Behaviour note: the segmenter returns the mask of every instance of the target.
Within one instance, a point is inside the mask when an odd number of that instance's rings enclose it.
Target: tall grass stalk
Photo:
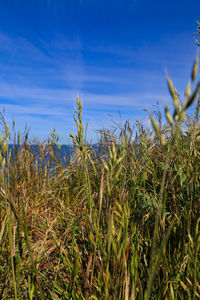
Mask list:
[[[59,135],[53,129],[44,143],[34,140],[35,147],[30,146],[34,143],[29,137],[29,132],[26,127],[23,133],[17,132],[13,123],[12,135],[2,114],[1,117],[2,130],[0,140],[0,299],[80,299],[84,300],[95,299],[136,299],[140,300],[155,299],[200,299],[200,239],[199,222],[200,174],[199,170],[200,150],[199,99],[193,116],[187,111],[199,96],[200,82],[195,85],[198,68],[198,59],[196,58],[188,84],[185,91],[185,98],[183,103],[167,74],[167,82],[174,109],[172,115],[167,105],[164,111],[166,122],[162,124],[162,114],[159,109],[150,115],[153,129],[144,127],[137,119],[133,127],[130,122],[117,125],[114,130],[104,129],[99,130],[99,140],[95,147],[87,143],[86,135],[87,127],[83,125],[82,110],[82,103],[78,97],[74,117],[77,132],[71,135],[73,147],[70,158],[60,159],[61,148]]]

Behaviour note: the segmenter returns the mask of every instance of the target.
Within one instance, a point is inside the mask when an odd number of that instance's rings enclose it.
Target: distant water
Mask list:
[[[57,158],[60,159],[64,166],[66,166],[68,163],[70,158],[73,154],[74,153],[74,149],[72,145],[60,145],[60,149],[58,146],[53,146],[56,153]],[[37,159],[37,156],[39,159],[39,155],[40,149],[38,145],[29,145],[31,151]],[[19,147],[21,146],[19,146],[9,145],[9,150],[11,150],[13,151],[13,155],[15,155],[14,150],[14,148]],[[50,157],[50,155],[48,152],[48,146],[46,146],[46,159],[47,161]],[[93,145],[91,146],[95,149],[97,149],[97,145]],[[38,162],[39,164],[39,160],[38,158]]]
[[[74,152],[74,147],[71,145],[61,145],[59,146],[53,146],[55,153],[56,151],[56,156],[58,160],[59,158],[65,168],[68,164],[71,156],[73,156]],[[41,162],[39,158],[40,147],[37,145],[33,145],[33,144],[27,146],[31,148],[30,149],[31,153],[33,153],[35,157],[38,164],[39,166]],[[95,144],[93,144],[92,147],[93,149],[98,151],[98,155],[104,155],[107,153],[109,157],[109,152],[102,148],[99,148],[99,145]],[[49,146],[46,146],[46,152],[44,164],[47,163],[51,156],[51,155],[48,151]],[[10,151],[11,149],[13,152],[14,158],[15,156],[14,148],[15,149],[20,146],[11,145],[11,144],[8,146]],[[56,162],[51,159],[51,166],[54,166],[55,163]],[[138,158],[137,154],[136,155]]]
[[[61,145],[60,148],[58,146],[54,146],[54,150],[56,153],[58,159],[59,157],[64,165],[69,161],[70,157],[73,153],[74,152],[73,147],[74,146],[68,145]],[[36,158],[39,157],[39,146],[37,145],[29,145],[30,149],[30,151],[34,154]],[[9,145],[9,150],[13,151],[13,155],[14,153],[14,149],[16,149],[20,147],[21,146]],[[46,154],[46,159],[48,159],[48,146],[46,146]]]

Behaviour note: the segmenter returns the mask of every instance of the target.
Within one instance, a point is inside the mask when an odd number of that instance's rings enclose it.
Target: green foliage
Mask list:
[[[165,107],[166,125],[162,124],[161,113],[150,115],[153,131],[136,121],[134,130],[128,121],[120,129],[118,137],[112,130],[100,130],[100,142],[94,150],[86,141],[86,132],[82,118],[82,103],[78,97],[74,118],[77,129],[76,134],[71,134],[74,151],[67,166],[63,165],[56,150],[60,142],[59,136],[52,130],[47,144],[37,143],[37,159],[31,148],[27,130],[22,134],[14,130],[12,135],[2,115],[2,129],[0,142],[0,299],[126,299],[200,299],[200,220],[199,216],[200,206],[200,142],[199,99],[198,99],[193,119],[188,117],[187,110],[196,100],[199,94],[200,82],[195,83],[198,69],[198,58],[196,58],[188,85],[185,91],[185,98],[182,102],[168,75],[167,82],[174,109],[172,113]],[[11,152],[8,146],[9,142],[15,144]]]

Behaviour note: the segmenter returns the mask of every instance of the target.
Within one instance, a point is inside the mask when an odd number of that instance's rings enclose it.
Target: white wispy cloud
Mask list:
[[[40,103],[45,103],[51,105],[57,105],[61,104],[72,105],[76,100],[78,95],[85,103],[94,105],[93,106],[102,104],[107,105],[116,105],[138,107],[144,106],[152,102],[152,100],[160,99],[166,98],[167,93],[134,92],[128,93],[124,95],[109,94],[103,93],[99,94],[90,92],[85,92],[65,89],[37,88],[32,88],[16,85],[4,83],[0,82],[1,100],[4,104],[7,98],[8,99],[21,103],[21,106],[25,105],[29,103],[34,103],[37,105]]]
[[[78,37],[72,40],[67,39],[62,36],[57,35],[56,39],[49,42],[39,40],[33,43],[22,37],[12,37],[0,32],[0,110],[5,109],[9,120],[15,118],[23,126],[26,120],[32,123],[32,128],[36,134],[41,135],[41,132],[57,126],[59,132],[63,132],[62,125],[66,119],[66,130],[70,132],[74,129],[72,111],[78,95],[86,106],[85,113],[85,119],[90,121],[92,125],[91,132],[99,127],[108,124],[108,115],[112,110],[116,117],[118,110],[122,112],[123,117],[142,116],[142,110],[146,108],[150,109],[157,101],[166,103],[170,101],[165,81],[164,67],[168,67],[169,73],[177,79],[178,89],[182,88],[184,80],[187,81],[188,77],[185,78],[186,71],[190,72],[190,65],[193,59],[191,55],[193,48],[185,49],[177,56],[180,46],[175,45],[174,36],[171,42],[165,37],[160,45],[151,45],[147,44],[142,47],[137,47],[133,50],[129,47],[92,44],[84,45]],[[99,54],[103,55],[107,54],[117,56],[116,65],[103,63],[96,58]],[[178,41],[188,41],[187,35],[180,35]],[[94,61],[90,56],[90,52],[96,56]],[[165,49],[166,44],[172,48]],[[84,51],[89,54],[85,58]]]

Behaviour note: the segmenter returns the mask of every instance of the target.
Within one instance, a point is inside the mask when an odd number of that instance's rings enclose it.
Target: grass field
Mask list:
[[[195,59],[191,77],[185,92],[185,100],[181,101],[169,77],[167,82],[174,106],[174,116],[170,114],[169,109],[165,106],[165,116],[166,122],[162,123],[160,111],[156,115],[150,115],[153,130],[146,129],[137,120],[133,127],[127,122],[118,129],[119,135],[110,130],[101,130],[98,147],[94,149],[86,141],[85,128],[82,122],[82,102],[78,99],[74,117],[77,127],[77,133],[70,135],[75,152],[68,165],[64,167],[55,150],[60,140],[53,131],[46,145],[38,143],[38,154],[37,159],[31,150],[28,132],[21,134],[13,129],[12,135],[2,116],[2,130],[0,143],[0,299],[146,299],[200,299],[200,152],[199,93],[200,83],[196,79],[199,59]],[[190,118],[186,112],[192,103],[195,108],[194,115]],[[14,153],[8,150],[8,143],[15,144]],[[45,159],[47,145],[49,158]]]

